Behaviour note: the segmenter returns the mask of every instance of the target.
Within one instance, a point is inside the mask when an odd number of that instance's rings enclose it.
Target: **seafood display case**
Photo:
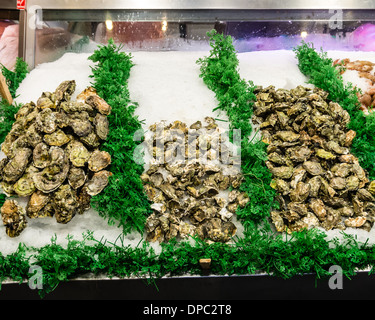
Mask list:
[[[160,252],[174,238],[185,240],[194,235],[207,245],[219,243],[235,247],[237,236],[243,264],[243,248],[250,239],[246,208],[269,220],[271,236],[264,242],[271,243],[275,233],[281,236],[277,241],[289,241],[295,232],[316,228],[332,241],[347,241],[342,231],[370,246],[375,242],[373,224],[375,220],[375,187],[371,167],[361,167],[370,157],[351,150],[352,142],[361,135],[349,125],[351,115],[339,101],[330,101],[334,93],[317,88],[299,59],[305,50],[322,49],[316,57],[339,72],[344,90],[353,85],[358,102],[358,112],[369,115],[375,103],[375,1],[255,1],[237,0],[173,1],[97,0],[87,1],[65,0],[26,0],[26,10],[18,11],[6,6],[0,10],[0,19],[8,19],[19,28],[18,54],[29,66],[29,72],[17,89],[16,102],[23,105],[15,115],[16,121],[3,143],[0,170],[1,187],[7,196],[27,197],[21,205],[11,199],[5,201],[1,211],[4,224],[0,253],[11,253],[21,243],[31,246],[46,246],[54,236],[64,240],[91,231],[106,241],[137,248],[142,241],[151,244],[151,253]],[[93,298],[156,299],[226,299],[301,298],[345,298],[358,291],[367,296],[371,288],[372,275],[360,269],[356,278],[344,283],[347,290],[332,290],[326,279],[314,285],[315,275],[308,270],[286,281],[254,267],[229,275],[219,275],[213,270],[232,270],[221,260],[219,245],[211,262],[203,253],[197,265],[201,272],[174,276],[164,276],[156,280],[158,290],[135,277],[113,279],[103,276],[82,274],[71,279],[45,297],[50,299],[86,295]],[[120,113],[113,116],[118,101],[134,101],[131,123],[153,136],[144,146],[144,172],[128,163],[137,159],[119,155],[125,149],[108,140],[127,137],[111,135],[111,130],[121,130]],[[112,99],[109,95],[117,85],[108,83],[102,89],[96,81],[99,56],[98,51],[109,43],[118,47],[120,52],[129,53],[133,64],[128,79],[120,69],[118,89],[126,86],[127,99]],[[231,162],[226,171],[210,164],[172,165],[158,162],[158,128],[161,123],[169,146],[179,142],[186,148],[182,155],[182,162],[198,155],[199,147],[189,150],[198,133],[207,131],[201,138],[209,143],[204,159],[223,161],[224,153],[229,154]],[[209,79],[204,72],[219,70],[220,64],[209,69],[215,46],[221,35],[232,42],[221,43],[221,49],[238,58],[234,63],[236,76],[222,70],[228,78]],[[232,121],[250,132],[249,141],[263,143],[269,147],[250,151],[222,146],[222,132],[234,128]],[[25,282],[21,285],[11,281],[3,283],[0,296],[33,298],[37,295]],[[248,100],[256,99],[249,119],[250,129],[224,106],[242,86],[246,87],[231,105],[241,110],[241,116],[247,116]],[[122,198],[118,205],[110,193],[124,187],[134,198],[134,205],[146,206],[137,193],[139,185],[151,206],[147,209],[131,207],[132,200]],[[119,223],[103,212],[103,202],[110,208],[134,210]],[[120,181],[122,173],[132,185],[132,190],[120,185],[110,188],[111,177]],[[177,157],[178,152],[163,147],[163,160]],[[221,90],[238,76],[241,80],[223,96]],[[144,222],[144,235],[133,231],[125,223],[133,223],[137,227]],[[133,215],[144,214],[147,210],[147,220],[137,220]],[[91,209],[90,200],[104,193]],[[133,183],[132,169],[139,177],[139,183]],[[240,160],[243,156],[239,171],[232,171]],[[260,166],[258,172],[252,171],[253,162]],[[253,179],[248,187],[242,185],[246,179]],[[240,149],[249,146],[243,140]],[[176,293],[175,287],[187,288]],[[135,134],[130,141],[140,141]],[[266,259],[276,259],[270,252]],[[274,195],[278,206],[271,204]],[[238,261],[231,261],[234,270]],[[173,136],[175,129],[181,136]]]
[[[364,38],[371,35],[372,30],[362,31],[361,27],[373,21],[374,4],[371,0],[358,3],[351,1],[318,1],[313,4],[303,1],[286,1],[281,4],[276,1],[234,1],[230,3],[223,1],[169,1],[145,2],[141,5],[135,1],[91,1],[89,5],[75,1],[37,1],[32,0],[27,2],[27,21],[25,39],[26,52],[25,59],[30,66],[55,59],[73,46],[77,50],[84,50],[87,42],[104,43],[110,38],[134,50],[158,51],[163,50],[194,50],[194,46],[207,41],[206,33],[213,28],[232,36],[242,44],[237,49],[241,51],[291,49],[300,42],[301,37],[316,42],[317,47],[323,45],[324,49],[344,49],[365,50],[372,47]]]

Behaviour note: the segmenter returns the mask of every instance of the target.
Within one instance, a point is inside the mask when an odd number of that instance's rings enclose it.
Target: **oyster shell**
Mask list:
[[[97,92],[93,87],[89,86],[76,96],[78,97],[76,98],[77,102],[83,102],[87,99],[86,98],[92,95],[97,95]]]
[[[46,143],[51,146],[56,146],[60,147],[68,143],[70,140],[69,136],[65,134],[63,130],[59,129],[58,129],[53,132],[54,133],[49,134],[45,134],[43,139],[45,143]]]
[[[89,160],[92,155],[83,144],[77,141],[73,144],[72,144],[70,149],[69,150],[69,158],[72,164],[77,167],[84,167]]]
[[[50,108],[46,108],[37,114],[35,121],[36,129],[39,131],[49,134],[53,133],[56,129],[57,127],[56,118],[56,114]]]
[[[42,142],[38,144],[37,144],[33,150],[33,164],[35,167],[43,169],[44,168],[50,163],[50,159],[49,146]]]
[[[1,208],[1,215],[3,223],[6,229],[6,232],[9,237],[14,237],[19,236],[22,231],[24,230],[27,225],[26,215],[23,208],[19,205],[17,201],[13,200],[6,200]]]
[[[38,131],[35,124],[32,124],[27,130],[25,134],[25,135],[28,145],[34,148],[39,143],[43,141],[43,137],[42,136]]]
[[[33,173],[25,173],[21,178],[17,180],[13,187],[14,192],[18,194],[17,195],[21,197],[25,197],[29,196],[34,193],[36,189],[32,176]]]
[[[95,127],[95,132],[98,137],[103,140],[106,140],[109,132],[109,124],[107,116],[101,115],[103,114],[98,113],[95,117],[93,121],[93,123]]]
[[[86,98],[85,103],[93,107],[100,113],[104,115],[109,115],[111,111],[111,107],[107,104],[105,100],[101,98],[97,95],[90,95]]]
[[[59,188],[66,178],[69,170],[69,161],[63,149],[56,147],[51,147],[49,152],[51,161],[42,171],[34,174],[33,179],[35,185],[37,189],[45,193],[49,193],[54,191]]]
[[[88,135],[93,131],[93,127],[90,121],[89,115],[86,111],[82,111],[80,112],[76,112],[69,115],[68,120],[68,124],[73,130],[76,135],[80,137],[84,137]]]
[[[51,99],[51,93],[49,93],[43,92],[42,96],[37,100],[37,107],[41,109],[45,109],[47,108],[52,109],[56,108],[55,104]]]
[[[71,96],[74,92],[76,87],[76,82],[73,80],[66,80],[68,81],[63,81],[56,89],[54,93],[55,103],[58,107],[62,102],[66,101],[70,101]]]
[[[94,196],[98,194],[108,185],[111,174],[109,171],[103,170],[102,171],[96,172],[89,181],[86,182],[84,186],[87,188],[87,194],[91,196]]]
[[[31,149],[27,148],[19,148],[16,153],[14,157],[5,165],[2,172],[3,180],[6,182],[16,182],[23,174],[29,162],[29,159],[32,153]]]
[[[51,198],[50,194],[46,194],[40,191],[41,190],[36,190],[30,197],[26,207],[26,213],[29,218],[36,218],[41,216],[39,213],[49,202]]]
[[[95,111],[93,107],[87,104],[80,102],[74,102],[70,101],[68,102],[62,102],[61,105],[62,110],[68,114],[79,114],[82,112],[86,113],[92,116],[95,116]]]
[[[80,140],[84,143],[90,148],[97,148],[100,146],[100,142],[99,138],[95,132],[93,131],[91,131],[88,135],[81,137],[80,136]]]
[[[85,184],[87,177],[86,173],[85,172],[82,168],[72,167],[71,167],[68,173],[68,175],[67,177],[69,185],[75,190],[81,187]]]
[[[4,158],[0,160],[0,183],[3,179],[3,170],[6,165],[9,161],[9,159],[8,158]]]
[[[111,157],[109,153],[105,151],[94,150],[96,151],[93,151],[89,159],[88,160],[88,167],[91,171],[96,172],[100,171],[104,169],[110,165],[111,161]]]
[[[309,206],[310,208],[315,214],[318,218],[318,219],[322,221],[326,217],[327,213],[325,206],[322,200],[321,199],[313,198],[310,201]]]
[[[305,161],[303,164],[303,168],[310,174],[314,176],[321,175],[325,172],[324,171],[320,163],[319,162],[311,161]]]
[[[55,217],[57,222],[64,224],[68,223],[76,214],[79,210],[79,204],[76,193],[70,186],[65,184],[66,185],[61,185],[53,195],[52,198],[52,205],[55,211]]]
[[[291,201],[301,203],[305,201],[308,197],[310,192],[310,188],[311,188],[309,183],[305,183],[301,181],[299,181],[295,189],[290,192],[290,197]]]
[[[358,216],[360,217],[353,218],[349,218],[344,220],[345,225],[348,227],[356,227],[354,228],[362,227],[366,221],[366,218],[363,216]]]

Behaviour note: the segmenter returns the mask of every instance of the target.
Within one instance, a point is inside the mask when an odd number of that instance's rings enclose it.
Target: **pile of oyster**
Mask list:
[[[264,89],[260,87],[256,89],[257,102],[255,101],[253,122],[260,126],[263,141],[267,144],[268,161],[266,163],[273,176],[271,186],[278,191],[278,200],[280,204],[280,210],[271,213],[271,218],[278,232],[290,232],[312,227],[321,227],[326,230],[337,229],[343,230],[347,227],[361,228],[369,231],[373,225],[375,214],[375,184],[368,181],[367,174],[359,164],[357,158],[350,153],[350,147],[356,132],[347,129],[350,118],[347,112],[338,104],[327,100],[327,93],[316,88],[311,89],[300,86],[289,91],[282,89],[275,90],[272,85]]]
[[[68,223],[77,213],[81,214],[90,207],[90,201],[91,197],[101,192],[106,186],[111,173],[105,169],[111,164],[111,157],[107,152],[98,150],[102,141],[106,140],[109,128],[108,117],[111,110],[110,106],[90,87],[78,95],[76,101],[71,101],[71,96],[75,90],[76,85],[74,80],[62,82],[53,93],[49,92],[44,92],[36,103],[32,102],[23,105],[15,115],[15,121],[1,148],[6,157],[0,161],[0,174],[1,188],[7,196],[29,197],[25,211],[15,200],[6,200],[1,210],[2,218],[8,236],[17,236],[27,226],[25,215],[31,218],[54,216],[58,223]]]
[[[149,153],[153,155],[150,167],[141,176],[148,199],[152,202],[153,213],[147,219],[145,228],[148,241],[168,241],[173,238],[185,238],[189,235],[198,235],[201,239],[218,242],[227,242],[235,235],[237,228],[231,220],[238,207],[244,207],[249,200],[247,194],[237,190],[244,178],[236,166],[237,162],[235,155],[230,161],[223,161],[229,154],[233,154],[225,142],[220,129],[213,118],[206,117],[207,126],[198,121],[189,127],[179,120],[167,125],[159,123],[151,126],[152,137],[147,142]]]

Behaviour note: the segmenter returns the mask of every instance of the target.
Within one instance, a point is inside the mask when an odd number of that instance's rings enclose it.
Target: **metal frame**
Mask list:
[[[111,0],[88,0],[84,1],[68,0],[27,0],[27,8],[37,5],[45,9],[136,9],[218,9],[222,10],[255,9],[342,9],[375,9],[375,1],[371,0],[363,0],[359,1],[355,0],[317,0],[313,1],[289,0],[202,0]]]

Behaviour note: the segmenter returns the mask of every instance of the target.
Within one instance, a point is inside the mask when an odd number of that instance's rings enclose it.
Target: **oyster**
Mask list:
[[[341,177],[335,177],[330,180],[330,185],[333,189],[340,190],[345,189],[346,185],[346,179]]]
[[[56,107],[55,104],[51,99],[51,93],[43,92],[40,98],[38,98],[37,103],[37,107],[41,109],[47,109],[45,108],[53,109]]]
[[[71,96],[74,92],[76,87],[76,82],[73,80],[69,80],[67,81],[63,81],[56,89],[54,93],[55,103],[58,107],[62,102],[66,101],[70,101]]]
[[[77,167],[84,167],[89,160],[92,155],[83,144],[77,141],[73,144],[72,144],[70,149],[69,150],[69,158],[72,164]]]
[[[29,196],[35,192],[36,188],[32,177],[33,173],[34,172],[29,172],[31,173],[25,173],[21,178],[17,180],[13,187],[14,192],[18,194],[17,195],[21,197],[25,197]]]
[[[90,180],[86,182],[84,186],[87,188],[87,194],[91,196],[94,196],[98,194],[108,185],[111,174],[109,171],[103,170],[98,172],[97,172],[92,176]]]
[[[34,174],[33,179],[35,185],[37,189],[45,193],[49,193],[54,191],[59,188],[61,184],[65,181],[69,170],[69,162],[64,150],[58,147],[51,147],[49,152],[51,161],[42,171]]]
[[[319,162],[311,161],[305,161],[303,164],[303,168],[309,173],[314,176],[321,175],[324,173],[323,169],[320,163]]]
[[[39,131],[49,134],[53,133],[56,129],[57,127],[56,118],[56,114],[50,108],[46,108],[37,114],[35,121],[36,129]]]
[[[91,95],[86,98],[85,103],[93,107],[100,113],[104,115],[109,115],[111,111],[111,107],[107,104],[105,100],[101,98],[97,95]]]
[[[291,201],[301,203],[305,201],[308,197],[310,192],[310,188],[311,188],[309,183],[305,183],[301,181],[299,181],[295,189],[290,192],[290,197]]]
[[[276,211],[272,211],[271,214],[271,218],[273,223],[275,227],[277,232],[284,232],[286,228],[285,223],[284,225],[284,220],[280,214],[280,212]]]
[[[101,115],[103,114],[98,113],[95,117],[93,121],[93,123],[95,127],[95,132],[98,137],[103,140],[106,140],[109,132],[109,124],[107,116]]]
[[[96,148],[100,146],[100,141],[98,135],[93,131],[91,131],[88,135],[81,137],[80,136],[80,140],[86,144],[89,148]]]
[[[64,133],[65,132],[60,129],[58,129],[53,132],[54,133],[49,134],[45,134],[43,139],[45,143],[46,143],[51,146],[62,146],[68,143],[70,140],[69,136]]]
[[[277,178],[282,179],[289,179],[292,177],[293,173],[294,170],[292,166],[282,166],[278,167],[268,166],[273,175]]]
[[[27,130],[25,134],[25,135],[28,145],[34,148],[39,143],[43,141],[43,137],[42,136],[38,131],[35,124],[32,124]]]
[[[27,148],[19,148],[16,153],[14,157],[5,165],[2,172],[3,180],[6,182],[14,182],[18,180],[23,174],[29,162],[29,159],[32,153],[31,149]]]
[[[67,179],[69,184],[73,189],[77,189],[81,187],[85,184],[87,177],[87,176],[85,172],[82,168],[72,167],[71,167],[68,173]]]
[[[325,219],[327,213],[326,210],[325,206],[322,200],[320,199],[312,198],[310,201],[309,206],[310,208],[315,214],[318,218],[320,220],[324,220],[324,217]]]
[[[40,191],[41,190],[36,190],[30,197],[26,207],[26,213],[29,218],[36,218],[42,216],[39,214],[41,211],[49,202],[51,198],[50,194],[46,194]]]
[[[90,209],[91,205],[91,197],[88,193],[88,191],[86,187],[84,186],[79,190],[77,190],[77,196],[79,204],[81,209],[78,213],[82,213],[86,210]]]
[[[42,142],[38,144],[37,144],[34,149],[33,152],[33,165],[38,168],[44,168],[49,164],[50,160],[49,146],[46,144]]]
[[[4,158],[0,160],[0,183],[3,179],[3,170],[6,165],[9,161],[9,159],[8,158]]]
[[[85,111],[80,111],[82,112],[77,112],[69,115],[68,120],[68,124],[73,130],[76,135],[80,137],[84,137],[91,133],[93,129],[93,127],[90,121],[89,114]]]
[[[363,226],[366,221],[366,218],[363,216],[358,216],[360,217],[353,218],[349,218],[344,220],[345,225],[348,227],[353,227],[357,228]]]
[[[96,172],[100,171],[109,166],[111,162],[111,157],[109,153],[105,151],[94,150],[93,152],[88,160],[88,167],[91,171]]]
[[[308,147],[304,146],[300,146],[292,148],[291,148],[287,150],[287,153],[292,161],[299,162],[303,162],[305,161],[311,156],[312,152]]]
[[[53,195],[52,200],[52,205],[55,211],[55,217],[57,222],[64,224],[68,223],[76,214],[79,210],[79,204],[76,193],[69,185],[61,185],[58,189]]]
[[[323,149],[317,149],[315,152],[318,157],[324,159],[328,160],[333,159],[337,158],[336,157],[335,155],[330,152],[327,151]]]
[[[96,90],[92,87],[90,87],[92,86],[88,87],[83,91],[77,95],[77,102],[83,102],[87,99],[86,98],[92,95],[97,95],[97,94]]]
[[[79,114],[82,112],[86,113],[92,116],[95,116],[95,112],[93,107],[87,104],[80,102],[76,102],[68,101],[70,102],[65,102],[61,103],[61,107],[64,112],[68,114]]]
[[[20,235],[20,234],[25,228],[27,224],[26,215],[23,208],[19,205],[17,201],[13,200],[6,200],[1,208],[1,215],[3,223],[6,229],[6,232],[9,237],[15,237]]]

